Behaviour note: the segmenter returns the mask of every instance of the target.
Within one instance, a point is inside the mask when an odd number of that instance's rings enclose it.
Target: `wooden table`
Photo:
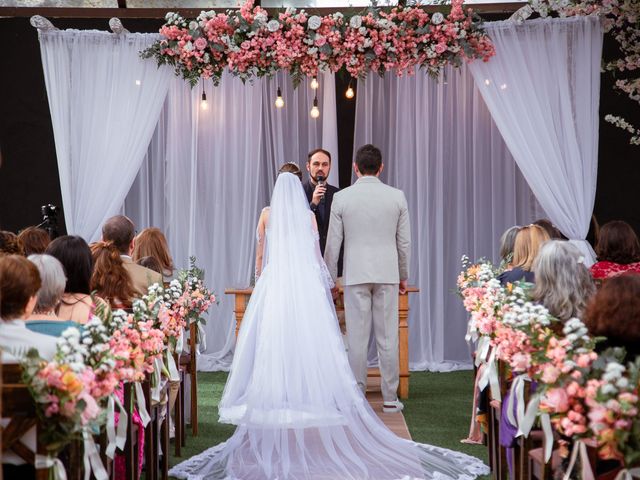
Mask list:
[[[398,392],[399,397],[404,399],[409,397],[409,375],[408,332],[409,293],[415,293],[420,291],[416,286],[410,286],[405,294],[399,295],[398,312],[399,344],[399,366],[400,376]],[[229,288],[225,290],[225,294],[234,295],[235,299],[234,311],[236,319],[236,339],[253,289],[253,287],[247,288]],[[343,289],[339,288],[339,296],[336,302],[336,312],[344,312]],[[378,369],[370,369],[369,376],[379,376],[380,374]]]

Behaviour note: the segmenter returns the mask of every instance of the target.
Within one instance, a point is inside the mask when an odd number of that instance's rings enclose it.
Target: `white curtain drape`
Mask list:
[[[519,25],[511,21],[493,22],[484,24],[495,46],[496,54],[488,63],[472,62],[470,69],[494,120],[527,181],[552,222],[583,251],[586,259],[593,263],[596,257],[586,240],[594,203],[597,178],[600,73],[603,33],[599,17],[578,16],[573,18],[532,20]]]
[[[140,168],[158,119],[166,95],[170,70],[157,67],[154,62],[140,59],[138,53],[158,38],[158,34],[115,34],[97,31],[54,30],[39,32],[42,60],[54,134],[66,225],[69,233],[80,235],[88,241],[100,239],[102,222],[118,211]]]
[[[411,299],[409,348],[411,369],[443,371],[470,366],[469,350],[464,340],[466,328],[466,316],[459,299],[454,292],[462,254],[466,254],[473,258],[486,257],[496,259],[500,234],[514,224],[526,224],[544,215],[515,164],[466,67],[459,70],[447,69],[438,81],[420,72],[414,77],[403,78],[387,75],[383,78],[372,75],[358,84],[354,150],[367,143],[373,143],[381,149],[385,166],[382,176],[383,181],[404,191],[408,200],[412,230],[412,250],[410,283],[419,286],[420,292]]]
[[[124,204],[124,212],[132,218],[138,227],[156,226],[165,231],[174,260],[179,268],[187,266],[189,256],[196,255],[198,265],[206,270],[206,283],[217,293],[220,304],[213,308],[206,325],[207,349],[199,359],[199,370],[228,369],[235,340],[235,322],[232,297],[224,295],[224,288],[249,286],[254,270],[255,228],[261,209],[268,204],[279,165],[288,161],[298,162],[304,171],[308,151],[321,146],[337,154],[337,136],[335,102],[335,85],[333,76],[321,77],[318,97],[321,116],[315,120],[308,115],[315,93],[304,83],[294,91],[289,78],[284,75],[245,84],[226,73],[219,87],[204,81],[208,107],[205,111],[200,106],[203,84],[192,89],[182,79],[173,79],[145,160]],[[274,104],[278,85],[282,90],[285,107],[277,110]],[[337,177],[338,158],[334,155],[333,168]]]

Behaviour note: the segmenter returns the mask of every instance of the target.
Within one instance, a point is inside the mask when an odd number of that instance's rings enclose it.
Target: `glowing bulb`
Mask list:
[[[207,110],[208,108],[208,104],[205,91],[203,90],[202,94],[201,101],[200,105],[202,110]]]
[[[277,108],[281,108],[284,107],[284,100],[283,100],[280,87],[278,87],[277,92],[277,97],[275,101],[275,105]]]
[[[311,80],[310,87],[315,90],[319,88],[319,82],[318,82],[316,77],[313,77],[312,82]]]
[[[138,87],[139,86],[141,85],[141,80],[137,79],[136,78],[135,83]]]
[[[355,94],[355,93],[352,87],[350,86],[349,86],[345,93],[345,97],[348,99],[350,99],[354,98]]]
[[[508,84],[504,83],[499,87],[503,90],[507,89],[507,85]]]
[[[315,97],[313,103],[312,109],[310,111],[310,116],[315,119],[316,117],[317,119],[320,115],[320,111],[318,107],[318,102],[317,97]]]
[[[487,84],[487,86],[491,84],[489,83],[491,83],[489,79],[485,79],[485,80],[484,82],[486,86]]]

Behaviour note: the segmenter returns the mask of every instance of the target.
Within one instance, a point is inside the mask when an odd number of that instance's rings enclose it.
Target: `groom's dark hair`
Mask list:
[[[371,144],[366,144],[358,149],[356,155],[355,162],[361,174],[366,175],[375,175],[380,170],[382,163],[382,155],[380,149]]]

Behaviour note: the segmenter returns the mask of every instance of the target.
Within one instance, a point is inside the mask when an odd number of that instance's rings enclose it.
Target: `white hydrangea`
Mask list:
[[[432,15],[431,20],[434,25],[438,25],[442,23],[444,20],[444,15],[440,12],[436,12]]]
[[[189,30],[197,30],[199,26],[198,22],[194,21],[191,21],[188,26]]]
[[[185,51],[190,52],[193,50],[193,45],[191,41],[189,41],[185,44],[184,49]]]
[[[254,23],[256,23],[260,26],[261,26],[267,23],[268,18],[266,13],[264,12],[259,12],[254,18]]]
[[[362,17],[358,15],[354,15],[350,20],[350,27],[355,29],[359,29],[361,27],[362,23]]]
[[[321,25],[322,21],[321,17],[314,15],[315,16],[311,16],[308,20],[308,25],[309,29],[313,30],[317,30]]]
[[[267,28],[270,32],[274,32],[278,30],[280,27],[280,23],[277,21],[279,20],[271,19],[267,24]]]

